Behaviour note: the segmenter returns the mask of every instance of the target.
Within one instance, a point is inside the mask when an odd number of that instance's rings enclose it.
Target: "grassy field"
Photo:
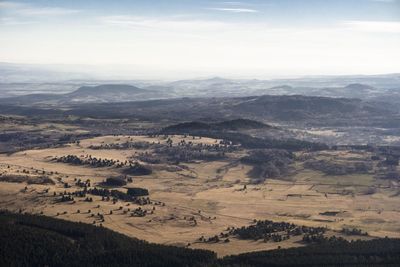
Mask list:
[[[276,243],[266,243],[258,241],[248,241],[231,238],[230,243],[201,243],[196,241],[202,236],[213,236],[223,231],[228,227],[239,227],[251,224],[254,219],[284,221],[307,226],[325,226],[329,228],[330,234],[341,235],[337,232],[343,227],[356,227],[368,232],[371,237],[400,237],[400,200],[397,185],[391,185],[385,181],[376,180],[373,174],[357,174],[338,176],[330,176],[317,171],[303,168],[301,162],[295,162],[296,175],[280,179],[269,179],[261,184],[251,184],[248,173],[251,168],[237,160],[245,151],[234,152],[227,155],[226,159],[208,162],[204,161],[196,161],[189,163],[180,163],[185,166],[176,171],[167,164],[155,164],[151,175],[133,177],[133,181],[117,190],[126,191],[126,187],[141,187],[149,189],[151,201],[166,205],[146,205],[141,207],[149,212],[145,217],[129,217],[124,211],[136,209],[139,205],[121,201],[102,201],[100,196],[93,196],[93,202],[87,202],[79,198],[75,198],[75,203],[68,202],[56,203],[54,193],[77,191],[78,187],[64,188],[64,183],[74,185],[74,179],[90,179],[92,186],[99,186],[107,177],[121,175],[121,171],[116,167],[98,168],[55,162],[52,158],[66,155],[87,156],[123,161],[135,159],[136,154],[145,150],[135,149],[89,149],[95,145],[121,143],[128,141],[143,141],[151,143],[166,143],[167,139],[163,137],[133,136],[102,136],[68,144],[62,147],[21,151],[10,155],[0,154],[0,178],[11,175],[21,175],[31,179],[39,175],[46,175],[53,180],[54,184],[41,185],[37,184],[0,182],[0,208],[16,211],[22,210],[31,213],[39,213],[74,221],[99,224],[130,236],[158,243],[209,249],[217,252],[219,256],[259,250],[274,249],[278,247],[290,247],[303,245],[295,238]],[[340,160],[362,156],[343,151],[338,153],[322,152],[318,157]],[[220,141],[209,138],[193,139],[192,137],[172,136],[173,144],[183,140],[195,143],[214,144]],[[104,215],[104,222],[99,221],[90,215],[100,213]],[[376,189],[372,193],[366,193],[366,189],[372,186]],[[335,213],[335,215],[323,215],[326,211]],[[197,221],[193,223],[192,217]]]

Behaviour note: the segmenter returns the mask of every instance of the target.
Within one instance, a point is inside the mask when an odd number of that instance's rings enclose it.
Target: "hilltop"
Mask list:
[[[271,126],[254,120],[244,119],[232,119],[234,120],[229,120],[213,123],[208,123],[195,121],[191,122],[186,122],[168,126],[168,127],[164,128],[164,132],[172,131],[170,132],[178,131],[182,132],[187,131],[187,132],[196,131],[215,131],[238,130],[244,130],[255,129],[270,128]]]

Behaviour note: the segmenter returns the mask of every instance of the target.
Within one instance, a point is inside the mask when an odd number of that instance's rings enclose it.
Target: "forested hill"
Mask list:
[[[118,94],[130,94],[143,93],[147,91],[145,90],[131,85],[121,84],[103,84],[105,85],[91,86],[83,86],[74,91],[70,93],[67,94],[71,96],[73,95],[82,96],[90,96],[98,94],[107,94],[111,93]]]
[[[308,150],[315,151],[320,150],[324,150],[329,148],[326,144],[310,142],[291,138],[289,139],[281,139],[261,138],[250,136],[252,135],[231,131],[223,131],[204,123],[193,122],[191,123],[185,123],[169,126],[156,133],[159,134],[189,134],[195,136],[201,136],[228,141],[235,145],[240,145],[244,148],[253,149],[273,149],[271,148],[280,149],[286,149],[291,151]]]
[[[210,264],[216,260],[215,254],[210,251],[189,249],[152,244],[120,234],[102,227],[98,227],[81,223],[77,223],[41,216],[14,214],[3,212],[0,216],[0,266],[144,266],[204,266]]]
[[[333,238],[318,244],[303,247],[255,252],[225,257],[219,262],[223,266],[241,266],[264,267],[357,267],[391,267],[400,266],[400,239],[390,239],[388,238],[365,241],[358,241],[350,242],[340,239]]]
[[[319,125],[344,126],[348,125],[359,126],[400,127],[399,110],[398,105],[381,102],[372,102],[356,99],[298,96],[299,95],[280,96],[265,95],[261,96],[230,98],[186,98],[139,101],[145,99],[151,99],[151,91],[146,91],[146,98],[141,93],[125,95],[121,94],[113,95],[112,90],[107,97],[112,98],[119,103],[103,103],[98,99],[103,93],[85,94],[89,89],[85,90],[74,97],[67,97],[66,108],[60,109],[59,101],[52,96],[47,96],[52,103],[43,108],[43,103],[38,95],[24,96],[14,98],[0,99],[0,113],[4,114],[25,115],[31,116],[37,114],[59,114],[65,116],[73,116],[111,119],[118,118],[140,118],[146,120],[152,120],[169,119],[177,122],[200,121],[205,118],[218,119],[224,119],[241,118],[259,121],[263,121],[291,123],[301,123],[309,125]],[[215,128],[254,126],[247,121],[232,121],[227,124],[213,125],[206,124]],[[137,102],[119,102],[129,100],[132,96]],[[79,103],[81,99],[86,99],[85,104]],[[31,106],[36,101],[42,105]],[[75,103],[68,105],[67,101]],[[61,98],[67,96],[62,94]]]
[[[184,132],[185,131],[189,132],[194,131],[214,131],[237,130],[260,129],[267,128],[271,128],[271,126],[254,120],[244,119],[235,119],[231,120],[227,120],[219,122],[211,123],[192,121],[194,122],[186,122],[168,126],[163,130],[167,132],[169,131],[173,132],[176,131],[180,131]]]
[[[123,235],[104,228],[81,223],[75,223],[43,216],[16,214],[0,212],[0,266],[142,266],[146,267],[169,266],[177,267],[182,266],[217,266],[255,266],[297,267],[314,266],[341,266],[352,267],[365,266],[390,267],[399,266],[400,260],[400,239],[380,239],[365,241],[348,242],[340,239],[327,240],[321,243],[312,245],[306,247],[249,253],[217,259],[213,252],[202,250],[197,250],[152,244],[132,238]]]
[[[23,105],[30,105],[34,104],[41,105],[46,105],[73,104],[98,103],[118,102],[125,101],[133,101],[153,99],[164,98],[165,94],[162,92],[155,91],[150,89],[143,89],[135,86],[124,84],[102,84],[104,85],[92,86],[82,86],[72,92],[61,94],[32,94],[10,97],[12,98],[0,98],[0,103],[16,104]]]

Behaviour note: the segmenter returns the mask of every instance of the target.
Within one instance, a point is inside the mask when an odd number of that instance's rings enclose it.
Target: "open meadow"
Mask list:
[[[325,236],[341,236],[347,239],[369,239],[377,237],[400,237],[400,203],[398,183],[376,177],[377,163],[370,160],[371,154],[347,150],[307,152],[297,152],[291,165],[292,173],[255,183],[251,175],[252,165],[240,160],[251,152],[247,149],[231,144],[223,144],[222,140],[186,135],[164,135],[120,136],[116,135],[90,138],[50,148],[26,150],[0,156],[0,208],[18,212],[26,212],[103,226],[133,237],[157,243],[213,250],[220,256],[253,251],[302,246],[303,235],[288,235],[282,240],[252,239],[242,238],[234,233],[229,233],[229,229],[253,225],[256,221],[270,220],[276,222],[285,222],[300,226],[326,228]],[[366,160],[372,164],[371,169],[363,173],[332,175],[305,166],[310,159],[336,161],[352,160],[357,161]],[[178,161],[174,160],[162,149],[175,149],[167,153],[181,153],[186,147],[194,147],[203,151],[213,151],[218,146],[225,156],[202,159],[195,156]],[[126,193],[131,188],[147,189],[149,193],[139,197],[125,198],[112,193],[100,194],[93,188]],[[356,229],[369,234],[345,233],[342,229]],[[122,183],[114,184],[108,178],[113,178]]]

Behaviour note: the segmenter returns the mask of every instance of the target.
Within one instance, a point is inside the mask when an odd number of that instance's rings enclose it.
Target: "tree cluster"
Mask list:
[[[276,242],[283,240],[287,236],[296,236],[306,234],[322,234],[326,232],[326,228],[322,227],[315,227],[299,226],[294,224],[283,222],[275,222],[267,220],[262,221],[258,221],[253,225],[248,226],[244,226],[240,228],[234,228],[229,230],[229,234],[236,236],[241,239],[246,239],[257,240],[262,239],[267,240],[272,240]],[[277,238],[277,235],[282,236]]]
[[[126,165],[126,163],[111,159],[105,159],[93,157],[91,155],[87,155],[84,157],[79,157],[75,155],[65,155],[67,156],[56,157],[52,159],[57,162],[66,163],[74,165],[86,165],[97,168],[100,167],[110,167],[115,166],[120,168]]]
[[[250,151],[249,155],[242,158],[241,161],[243,163],[253,165],[253,169],[250,171],[249,175],[256,181],[263,181],[268,178],[275,178],[283,176],[288,175],[291,169],[289,165],[294,162],[294,157],[292,153],[288,151],[280,149],[266,149],[262,150],[256,150]]]

